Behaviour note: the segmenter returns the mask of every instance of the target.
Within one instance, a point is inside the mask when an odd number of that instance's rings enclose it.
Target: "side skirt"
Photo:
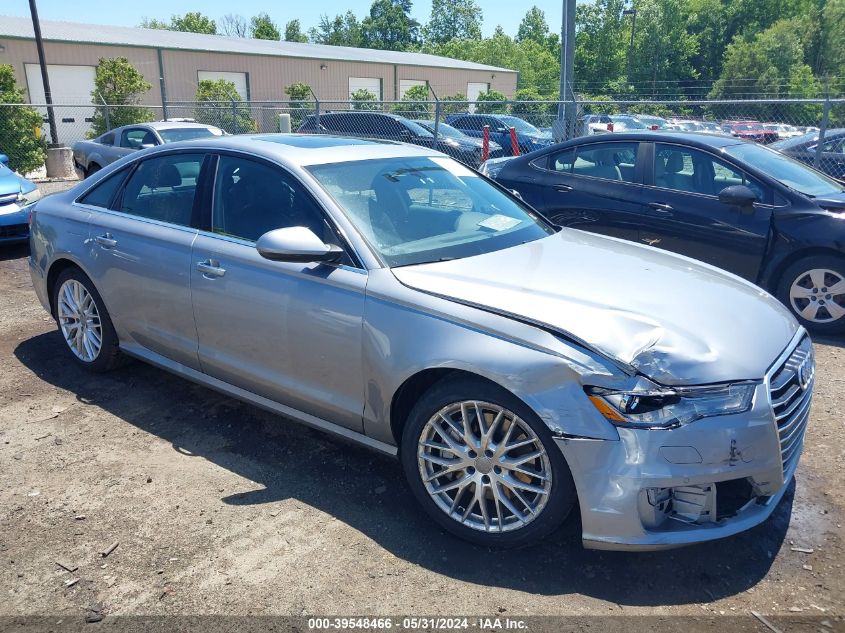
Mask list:
[[[189,380],[239,400],[252,404],[268,411],[321,431],[329,433],[355,443],[394,457],[399,453],[396,446],[374,439],[323,419],[276,402],[197,371],[139,346],[121,346],[121,352]]]

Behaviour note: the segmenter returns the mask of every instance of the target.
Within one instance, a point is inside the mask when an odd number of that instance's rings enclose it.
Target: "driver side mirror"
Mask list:
[[[261,236],[256,243],[256,249],[262,257],[272,261],[297,262],[303,263],[316,262],[334,262],[340,259],[344,252],[341,248],[335,245],[326,244],[307,227],[288,227],[269,231]]]
[[[735,185],[724,188],[718,195],[719,201],[724,204],[738,207],[743,210],[753,210],[753,205],[757,200],[755,193],[748,187],[744,185]]]

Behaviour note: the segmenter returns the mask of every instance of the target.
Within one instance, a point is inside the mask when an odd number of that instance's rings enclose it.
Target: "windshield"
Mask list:
[[[426,128],[412,120],[405,119],[401,122],[409,129],[418,137],[431,137],[434,135]]]
[[[615,123],[621,124],[630,129],[647,129],[647,126],[639,120],[629,116],[611,116],[611,120]]]
[[[389,266],[394,267],[474,256],[537,240],[554,233],[554,227],[473,171],[451,159],[443,157],[399,157],[311,166],[308,170],[318,182],[336,201],[359,231]]]
[[[443,136],[457,139],[466,140],[467,136],[463,132],[441,121],[438,126],[438,134]],[[434,121],[414,121],[432,133],[434,130]]]
[[[517,117],[506,115],[501,115],[496,117],[508,127],[514,127],[517,132],[528,134],[537,135],[541,134],[540,130],[531,124]]]
[[[752,143],[742,143],[724,148],[725,152],[734,157],[750,164],[786,186],[810,197],[816,197],[837,194],[845,191],[842,186],[835,181],[776,151]]]
[[[160,129],[158,132],[164,143],[169,143],[200,138],[205,138],[213,136],[222,136],[222,131],[217,128],[210,127],[208,128],[195,128],[180,128]]]

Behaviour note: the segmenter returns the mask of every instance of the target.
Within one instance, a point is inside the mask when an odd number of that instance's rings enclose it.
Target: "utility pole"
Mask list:
[[[560,100],[557,125],[555,127],[555,137],[561,140],[572,138],[576,133],[576,113],[572,85],[574,77],[575,27],[576,0],[563,0],[563,12],[561,32],[561,44],[559,100]]]
[[[46,62],[39,19],[35,0],[29,0],[36,44],[45,97],[45,102],[47,106],[48,120],[52,144],[58,146],[59,142],[54,110],[52,104],[52,98]]]
[[[629,85],[631,81],[633,57],[637,9],[632,7],[632,8],[623,10],[622,16],[632,16],[630,42],[628,56],[628,67],[627,78]]]

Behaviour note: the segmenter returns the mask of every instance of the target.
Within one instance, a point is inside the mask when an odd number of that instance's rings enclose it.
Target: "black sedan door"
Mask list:
[[[762,184],[752,179],[738,167],[708,152],[681,145],[658,143],[643,149],[653,160],[653,169],[647,169],[639,234],[641,242],[691,257],[714,265],[756,282],[768,240],[772,213],[771,200],[772,192]],[[719,202],[718,194],[723,188],[744,183],[757,194],[758,202],[750,209],[742,209]]]
[[[635,241],[638,236],[638,221],[641,214],[642,178],[642,166],[638,160],[640,143],[631,141],[587,143],[555,152],[537,159],[533,164],[534,192],[528,200],[553,222],[557,224]]]

